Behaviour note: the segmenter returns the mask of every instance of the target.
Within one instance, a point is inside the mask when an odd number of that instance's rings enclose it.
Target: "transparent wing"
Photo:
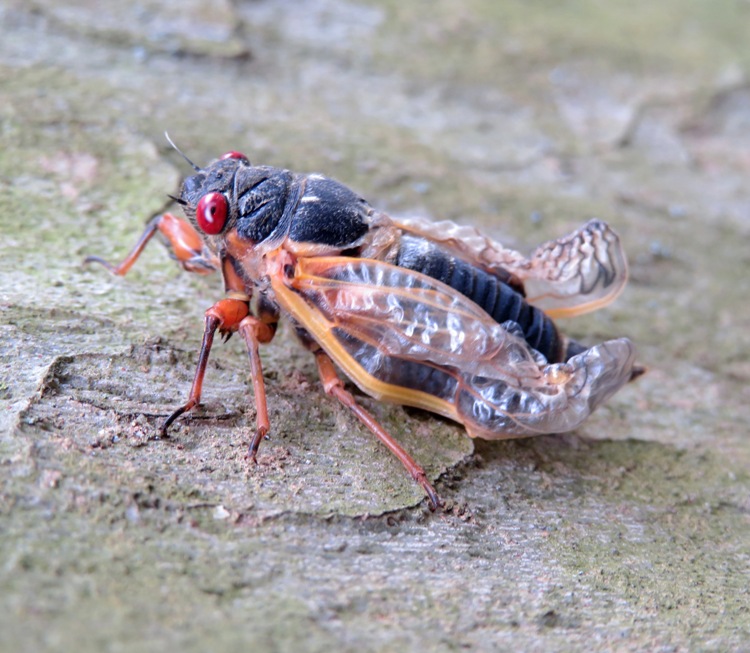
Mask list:
[[[552,317],[572,316],[595,310],[609,304],[622,292],[628,277],[627,261],[618,236],[604,221],[592,220],[568,236],[543,244],[534,251],[529,261],[527,276],[519,275],[523,279],[528,302],[541,308]]]
[[[626,338],[607,342],[570,359],[567,363],[550,365],[538,354],[529,348],[512,322],[500,325],[462,295],[424,275],[374,260],[339,257],[302,258],[291,264],[287,253],[279,251],[271,265],[271,284],[279,304],[301,324],[360,388],[374,397],[427,409],[463,423],[471,435],[489,439],[565,431],[575,428],[599,405],[630,379],[635,350]]]
[[[461,257],[495,275],[504,278],[510,274],[518,280],[523,287],[528,302],[542,309],[552,317],[567,317],[592,311],[611,303],[624,288],[628,274],[627,262],[618,235],[604,221],[591,220],[573,233],[539,246],[528,259],[516,251],[505,247],[472,227],[460,226],[448,221],[436,223],[421,219],[406,219],[395,222],[398,227],[437,243]]]

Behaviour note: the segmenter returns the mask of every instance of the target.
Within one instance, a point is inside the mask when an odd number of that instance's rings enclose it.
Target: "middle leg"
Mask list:
[[[239,324],[239,332],[246,344],[251,368],[251,374],[255,398],[256,410],[256,430],[250,444],[249,451],[249,457],[253,462],[257,462],[256,457],[261,442],[266,436],[270,428],[265,387],[259,350],[259,345],[269,343],[274,337],[277,327],[279,315],[278,307],[262,292],[258,299],[257,309],[258,317],[247,315]]]

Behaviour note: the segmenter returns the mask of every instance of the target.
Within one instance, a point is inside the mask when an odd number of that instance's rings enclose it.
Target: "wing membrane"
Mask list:
[[[633,346],[625,339],[610,341],[570,359],[567,363],[550,365],[516,333],[512,322],[501,326],[475,304],[431,277],[378,261],[340,257],[298,258],[291,274],[286,264],[287,275],[271,274],[271,283],[278,302],[306,329],[356,384],[374,397],[435,411],[464,424],[470,434],[490,439],[569,430],[576,427],[598,405],[630,379],[634,355]]]
[[[563,238],[544,244],[535,250],[530,259],[529,274],[524,280],[528,301],[540,307],[552,317],[572,316],[595,310],[609,304],[622,292],[628,277],[627,261],[618,236],[605,222],[592,220],[575,232]]]
[[[527,301],[545,311],[551,317],[568,317],[592,311],[611,303],[620,294],[627,280],[628,273],[627,262],[617,234],[603,221],[591,220],[573,233],[539,246],[528,259],[516,251],[505,247],[472,227],[460,226],[448,221],[434,223],[421,219],[406,219],[396,223],[399,228],[437,243],[470,262],[503,279],[510,273],[523,284]]]

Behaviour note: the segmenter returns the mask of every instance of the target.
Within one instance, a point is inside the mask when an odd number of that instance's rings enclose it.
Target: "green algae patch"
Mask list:
[[[643,619],[650,628],[665,626],[682,629],[685,641],[707,635],[726,641],[749,636],[750,622],[747,612],[748,589],[743,580],[750,548],[750,522],[747,497],[743,489],[750,479],[745,468],[728,466],[725,458],[708,451],[675,451],[654,444],[629,441],[627,448],[616,444],[603,444],[583,457],[589,482],[585,483],[578,500],[584,515],[574,523],[563,521],[556,535],[555,556],[577,580],[579,594],[593,594],[613,603],[627,620]],[[596,623],[596,616],[588,615],[577,601],[574,611],[581,621]]]

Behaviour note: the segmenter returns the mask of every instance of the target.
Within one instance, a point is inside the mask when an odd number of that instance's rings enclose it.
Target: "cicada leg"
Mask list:
[[[201,274],[208,274],[219,268],[219,260],[205,245],[200,235],[188,222],[169,213],[165,213],[156,216],[148,222],[144,231],[132,250],[120,264],[114,265],[99,256],[89,256],[84,259],[84,264],[92,262],[100,263],[114,275],[123,276],[127,273],[139,257],[147,244],[158,231],[166,238],[173,256],[185,271]]]
[[[249,301],[241,299],[230,298],[219,301],[206,311],[204,333],[198,363],[190,393],[187,402],[171,414],[165,421],[161,429],[161,437],[166,437],[169,426],[179,417],[199,404],[201,396],[204,377],[215,334],[217,330],[226,338],[239,328],[241,324],[249,314]]]
[[[428,480],[424,470],[393,438],[377,421],[369,412],[359,405],[351,394],[344,387],[343,383],[336,373],[332,360],[324,351],[319,349],[315,353],[319,374],[326,393],[334,397],[347,408],[396,456],[412,477],[423,489],[429,499],[431,511],[443,505],[437,493]]]
[[[256,410],[256,430],[249,448],[249,456],[252,461],[256,461],[257,452],[261,442],[268,432],[270,428],[265,387],[263,377],[261,360],[259,354],[259,345],[270,342],[275,335],[276,323],[267,323],[252,315],[247,315],[239,325],[239,332],[246,344],[250,361],[252,382],[254,391]]]

